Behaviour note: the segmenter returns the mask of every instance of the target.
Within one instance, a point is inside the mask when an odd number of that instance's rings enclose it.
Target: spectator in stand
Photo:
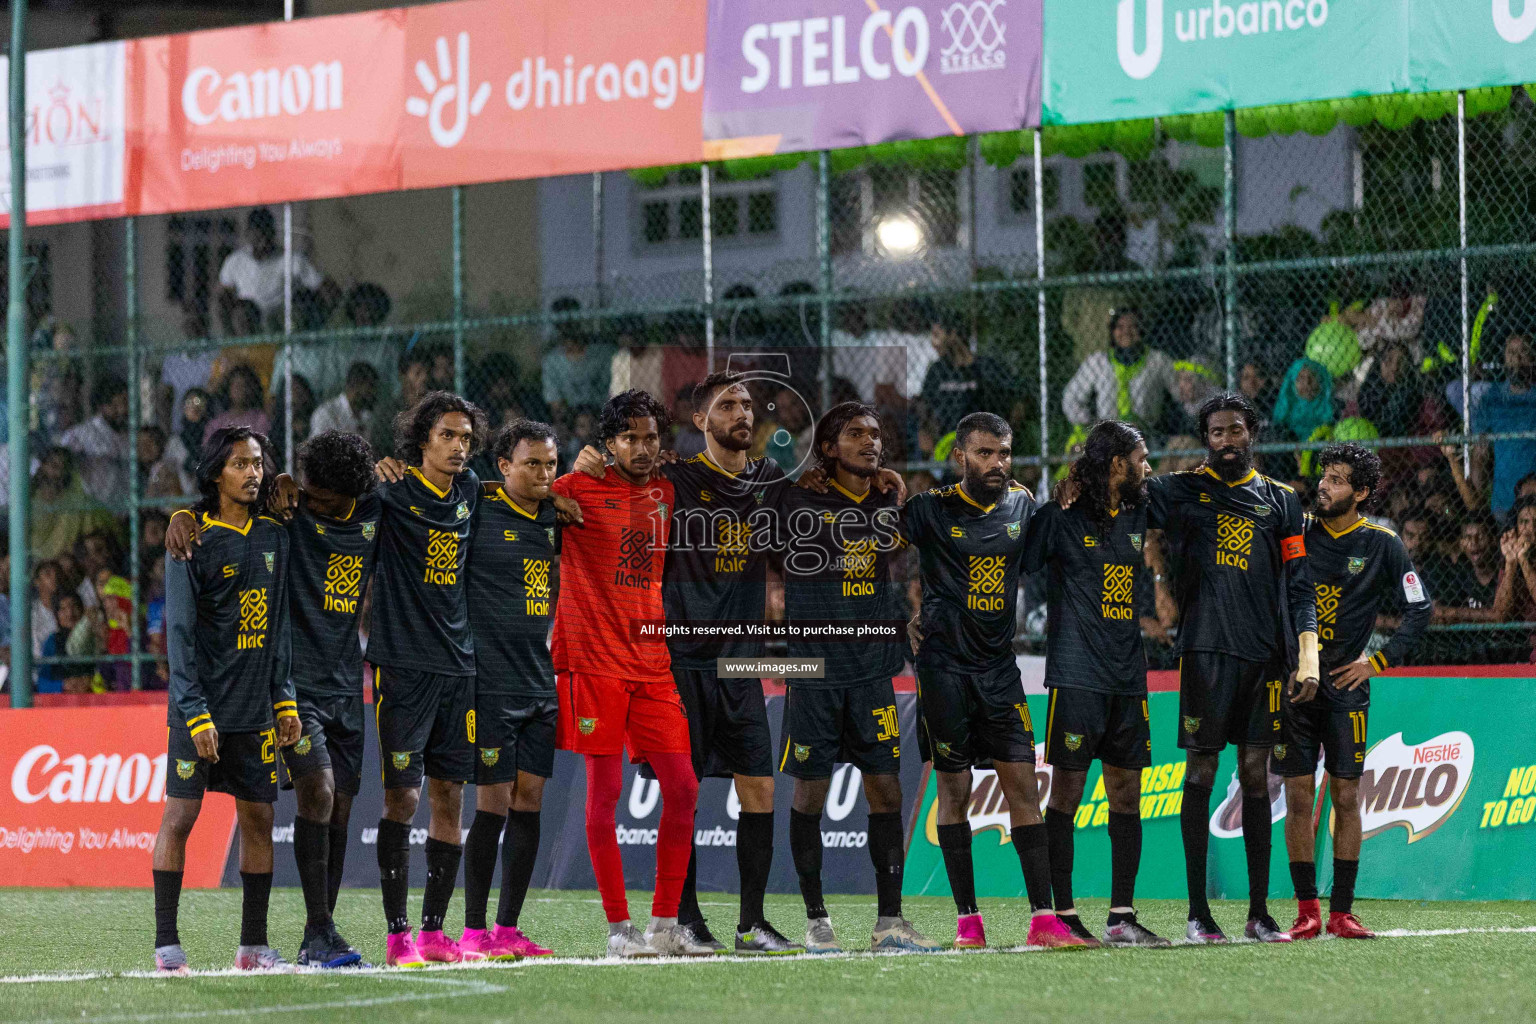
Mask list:
[[[141,570],[141,595],[144,601],[145,617],[142,641],[142,649],[158,657],[141,674],[141,683],[145,689],[164,690],[168,687],[168,665],[165,659],[167,652],[165,614],[165,587],[164,576],[165,560],[162,552],[159,557],[145,557]]]
[[[226,427],[245,426],[270,436],[271,421],[262,404],[263,393],[259,377],[253,369],[243,364],[235,364],[229,371],[225,378],[218,402],[221,411],[205,424],[203,439],[205,445],[215,432]]]
[[[790,386],[779,388],[771,403],[771,408],[764,411],[764,428],[759,432],[764,441],[764,455],[778,464],[781,470],[787,474],[796,473],[808,455],[814,429],[814,423],[802,398]]]
[[[347,369],[344,390],[318,407],[311,418],[309,436],[314,436],[329,430],[360,434],[365,437],[372,436],[374,425],[374,410],[378,398],[379,372],[367,362],[355,361]]]
[[[486,356],[479,364],[472,377],[476,385],[474,399],[486,412],[493,429],[521,418],[544,420],[546,412],[539,405],[539,398],[535,389],[526,389],[521,385],[518,364],[508,353],[495,352]]]
[[[245,232],[245,244],[225,258],[219,273],[219,286],[216,295],[220,317],[226,334],[251,333],[251,313],[255,314],[255,329],[282,330],[284,305],[284,254],[273,213],[263,206],[248,213]],[[292,255],[293,306],[296,316],[322,324],[341,297],[338,286],[318,270],[308,257],[296,249]]]
[[[1238,378],[1239,391],[1245,396],[1262,417],[1260,429],[1261,436],[1267,433],[1271,425],[1267,412],[1273,408],[1274,400],[1270,375],[1264,364],[1257,360],[1251,359],[1243,364],[1239,371]]]
[[[344,389],[346,376],[353,364],[361,362],[377,367],[387,367],[395,361],[399,348],[397,341],[389,331],[372,330],[367,335],[336,341],[295,345],[292,350],[295,374],[306,378],[317,397],[334,397]],[[391,310],[390,299],[382,287],[376,284],[365,282],[352,286],[342,303],[343,326],[356,329],[379,328]],[[285,361],[280,350],[275,359],[268,388],[269,394],[275,396],[282,392]],[[449,354],[449,371],[451,379],[451,348]]]
[[[104,633],[105,646],[102,652],[108,655],[124,657],[130,654],[130,631],[134,628],[131,597],[131,583],[109,564],[96,569],[91,577],[95,585]],[[125,691],[131,687],[131,665],[126,661],[101,663],[99,672],[108,690]]]
[[[1372,422],[1383,437],[1411,437],[1418,433],[1421,423],[1421,415],[1425,392],[1421,378],[1415,368],[1408,348],[1401,342],[1393,341],[1385,344],[1373,359],[1358,395],[1359,414]]]
[[[92,418],[64,433],[58,443],[75,454],[81,482],[87,495],[99,501],[121,501],[127,492],[128,390],[125,380],[115,376],[103,376],[92,387]]]
[[[147,498],[174,497],[187,493],[182,487],[179,459],[167,454],[168,441],[164,430],[154,424],[147,424],[139,428],[137,441],[140,479],[140,495]]]
[[[31,617],[32,649],[35,657],[41,657],[45,642],[58,629],[54,609],[57,596],[66,589],[63,585],[62,576],[58,563],[51,559],[45,559],[37,563],[32,573],[32,598]]]
[[[1294,361],[1288,370],[1278,391],[1273,418],[1275,426],[1285,439],[1305,442],[1314,438],[1320,428],[1330,425],[1334,419],[1332,396],[1332,378],[1326,368],[1312,359],[1301,358]]]
[[[1536,471],[1527,474],[1518,481],[1515,486],[1515,495],[1517,504],[1522,498],[1536,497]]]
[[[1468,513],[1461,525],[1456,557],[1446,566],[1445,579],[1439,582],[1442,597],[1437,598],[1436,621],[1449,623],[1464,622],[1496,622],[1494,609],[1501,570],[1501,559],[1497,528],[1491,512],[1479,511]]]
[[[694,385],[685,385],[677,390],[671,412],[671,421],[675,429],[675,437],[671,446],[680,459],[687,459],[703,452],[706,446],[703,432],[694,425],[692,418],[694,410],[693,397]]]
[[[1198,410],[1204,401],[1219,390],[1215,374],[1202,362],[1194,360],[1181,360],[1174,363],[1174,400],[1165,407],[1160,434],[1166,438],[1166,445],[1169,450],[1185,450],[1202,449],[1206,446],[1199,438],[1199,423]],[[1171,457],[1160,462],[1159,472],[1164,473],[1189,468],[1190,457]]]
[[[1536,429],[1536,349],[1533,345],[1531,331],[1523,330],[1508,335],[1503,350],[1504,380],[1491,385],[1479,401],[1474,401],[1471,418],[1472,433],[1509,433]],[[1472,482],[1477,493],[1485,493],[1491,475],[1491,508],[1497,516],[1507,515],[1515,502],[1515,483],[1536,468],[1536,439],[1499,441],[1474,447]]]
[[[1426,580],[1442,578],[1443,574],[1440,568],[1441,559],[1432,542],[1431,534],[1432,518],[1421,508],[1415,508],[1404,514],[1401,520],[1398,533],[1414,565]]]
[[[1109,319],[1110,344],[1106,350],[1093,353],[1081,364],[1063,391],[1062,409],[1075,428],[1074,436],[1101,420],[1129,421],[1145,432],[1152,432],[1162,422],[1165,398],[1177,398],[1174,363],[1166,353],[1149,347],[1143,339],[1140,311],[1133,307],[1114,310]]]
[[[100,653],[97,632],[78,595],[71,593],[58,593],[54,601],[55,629],[42,644],[41,657],[66,656],[83,660],[39,666],[35,692],[82,694],[92,692],[96,673],[95,666],[89,659]]]
[[[581,406],[599,408],[608,400],[613,356],[612,347],[601,344],[590,344],[583,325],[567,319],[555,325],[556,344],[542,359],[542,376],[543,398],[556,420],[566,420],[571,410]],[[573,313],[579,311],[581,305],[574,298],[562,297],[552,302],[551,313]]]
[[[1104,351],[1110,342],[1107,326],[1113,310],[1128,305],[1128,296],[1119,288],[1113,285],[1076,287],[1066,290],[1062,297],[1061,328],[1072,340],[1074,364],[1081,365],[1093,354]],[[1070,272],[1091,273],[1109,273],[1137,269],[1127,256],[1128,224],[1126,213],[1117,206],[1099,213],[1093,224],[1093,245],[1084,252],[1084,261],[1068,268]]]
[[[168,402],[171,433],[179,434],[184,424],[185,395],[193,389],[207,390],[215,368],[219,361],[219,352],[209,349],[167,353],[161,363],[160,372],[161,391],[159,401]],[[190,340],[207,338],[211,332],[206,315],[187,310],[183,320],[183,336]]]
[[[394,420],[400,411],[414,407],[427,392],[433,363],[432,353],[425,348],[408,346],[397,360],[397,381],[396,394],[391,402],[380,401],[374,417],[372,443],[375,453],[381,455],[394,452]]]
[[[965,317],[953,311],[935,307],[930,315],[931,333],[939,358],[928,367],[921,393],[924,404],[935,422],[946,431],[965,414],[983,410],[1005,417],[1011,410],[1012,398],[1017,386],[1012,375],[1002,363],[988,356],[976,354],[973,350],[969,323]]]
[[[45,441],[55,442],[83,419],[80,404],[84,388],[84,368],[79,354],[76,334],[69,325],[48,315],[32,334],[32,347],[39,352],[32,377],[32,399],[36,412],[38,430]]]
[[[152,508],[142,510],[140,520],[140,558],[164,555],[165,538],[168,525],[168,516],[163,510]]]
[[[106,509],[90,507],[92,503],[74,469],[74,455],[67,449],[55,446],[44,453],[32,478],[33,506],[29,535],[30,552],[36,558],[51,559],[73,550],[79,540],[93,531],[112,528],[116,522]],[[49,506],[63,506],[53,510]]]
[[[302,444],[311,432],[311,423],[316,407],[316,398],[312,387],[306,378],[299,374],[294,374],[292,380],[293,412],[293,435],[295,446]],[[280,466],[287,465],[286,450],[287,432],[285,421],[284,392],[280,388],[270,400],[269,419],[272,426],[271,440]]]
[[[584,446],[594,444],[598,427],[598,412],[590,408],[580,408],[575,410],[570,434],[563,447],[560,455],[559,466],[569,469]]]
[[[1500,547],[1504,567],[1494,602],[1495,620],[1501,622],[1536,622],[1536,497],[1517,500],[1512,513],[1512,526],[1501,536]]]
[[[1399,344],[1410,350],[1415,347],[1423,327],[1426,304],[1426,297],[1419,293],[1410,277],[1400,277],[1392,282],[1388,296],[1378,298],[1362,311],[1345,314],[1345,319],[1355,328],[1362,354],[1367,356],[1379,353],[1386,345]]]
[[[184,393],[181,403],[182,426],[167,441],[164,457],[175,464],[180,482],[179,496],[191,496],[196,494],[196,468],[201,456],[202,443],[207,421],[212,416],[210,395],[200,388],[190,388]]]
[[[644,321],[640,317],[626,316],[618,319],[613,325],[614,354],[611,361],[609,391],[610,397],[631,389],[639,389],[653,395],[664,393],[663,370],[666,352],[664,346],[648,345]]]

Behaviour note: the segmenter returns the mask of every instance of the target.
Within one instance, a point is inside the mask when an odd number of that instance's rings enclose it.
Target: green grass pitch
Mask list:
[[[160,979],[121,976],[152,967],[151,894],[145,890],[0,890],[0,1021],[146,1022],[217,1019],[376,1024],[399,1022],[666,1020],[898,1021],[1141,1021],[1390,1022],[1536,1019],[1536,904],[1363,902],[1356,909],[1372,928],[1408,932],[1371,942],[1315,941],[1278,948],[1246,944],[1209,948],[876,956],[610,964],[599,960],[605,931],[594,893],[534,892],[524,914],[525,930],[564,957],[594,958],[588,961],[382,972]],[[228,968],[238,933],[239,892],[189,891],[182,902],[182,939],[196,969]],[[343,891],[338,923],[371,961],[382,962],[381,914],[376,893]],[[851,948],[867,943],[875,907],[868,897],[842,897],[830,902],[839,937]],[[276,890],[272,900],[271,938],[286,954],[295,954],[303,910],[298,890]],[[1028,914],[1015,900],[983,906],[994,948],[1023,942]],[[952,941],[954,913],[947,898],[908,898],[906,914],[935,938]],[[1149,901],[1138,907],[1143,922],[1170,937],[1182,931],[1182,905]],[[768,911],[784,931],[798,937],[804,914],[796,897],[771,897]],[[705,909],[721,934],[734,922],[734,898],[709,895]],[[1216,917],[1230,932],[1240,932],[1245,906],[1218,902]],[[1082,901],[1085,920],[1102,922],[1103,901]],[[637,919],[649,900],[638,892],[630,896]],[[1287,923],[1293,908],[1289,902],[1272,907]]]

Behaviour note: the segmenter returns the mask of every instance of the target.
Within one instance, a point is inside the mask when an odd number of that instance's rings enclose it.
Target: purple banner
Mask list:
[[[1039,125],[1042,57],[1041,0],[911,0],[901,7],[878,0],[709,0],[706,46],[703,126],[707,158],[724,159],[1015,129]]]

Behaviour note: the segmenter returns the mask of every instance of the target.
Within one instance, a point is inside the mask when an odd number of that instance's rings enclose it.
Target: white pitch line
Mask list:
[[[908,957],[972,957],[989,955],[1051,952],[1043,947],[1009,946],[972,950],[945,949],[931,953],[851,951],[832,954],[805,954],[786,956],[746,955],[718,955],[703,957],[666,957],[650,959],[624,959],[601,957],[552,957],[530,958],[511,963],[480,962],[436,965],[415,970],[381,967],[336,970],[300,969],[289,973],[300,976],[323,976],[337,980],[353,977],[381,977],[460,985],[484,985],[488,990],[505,991],[486,982],[470,982],[432,976],[445,973],[542,969],[548,967],[617,968],[696,967],[727,964],[766,965],[787,962],[798,963]],[[68,983],[108,979],[150,980],[173,984],[180,979],[146,970],[39,974],[0,977],[0,984]],[[1381,938],[1441,937],[1474,934],[1536,935],[1536,926],[1506,927],[1383,930],[1376,933]],[[190,978],[242,978],[271,977],[275,975],[226,968],[191,972]],[[1238,937],[1220,945],[1258,945],[1258,941]],[[1206,945],[1176,939],[1174,947]]]

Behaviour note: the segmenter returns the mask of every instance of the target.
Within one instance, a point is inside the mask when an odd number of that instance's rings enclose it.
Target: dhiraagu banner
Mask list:
[[[1412,0],[1044,0],[1043,124],[1070,124],[1149,117],[1402,91],[1409,87],[1408,44]],[[1445,7],[1476,6],[1472,1],[1434,0]]]
[[[1360,790],[1365,835],[1357,891],[1361,897],[1419,899],[1536,899],[1536,742],[1536,678],[1391,678],[1373,680],[1368,749]],[[1176,747],[1178,694],[1156,693],[1150,696],[1154,764],[1143,772],[1141,813],[1145,838],[1137,889],[1139,897],[1179,899],[1187,896],[1180,826],[1184,757]],[[1018,860],[1009,838],[1009,810],[991,772],[977,772],[969,809],[978,897],[1024,896]],[[1248,891],[1233,747],[1222,755],[1209,821],[1211,836],[1206,888],[1211,897],[1242,898]],[[1085,897],[1107,898],[1110,882],[1107,807],[1099,766],[1094,765],[1076,821],[1074,894]],[[937,837],[936,781],[928,776],[909,843],[905,889],[910,894],[949,894]],[[1292,897],[1283,832],[1285,800],[1280,778],[1270,776],[1273,846],[1270,897]],[[1324,892],[1331,882],[1332,812],[1327,799],[1321,801],[1317,842],[1318,880]],[[1052,770],[1042,764],[1037,772],[1043,806],[1049,795]],[[1034,721],[1044,722],[1045,697],[1030,698]]]

